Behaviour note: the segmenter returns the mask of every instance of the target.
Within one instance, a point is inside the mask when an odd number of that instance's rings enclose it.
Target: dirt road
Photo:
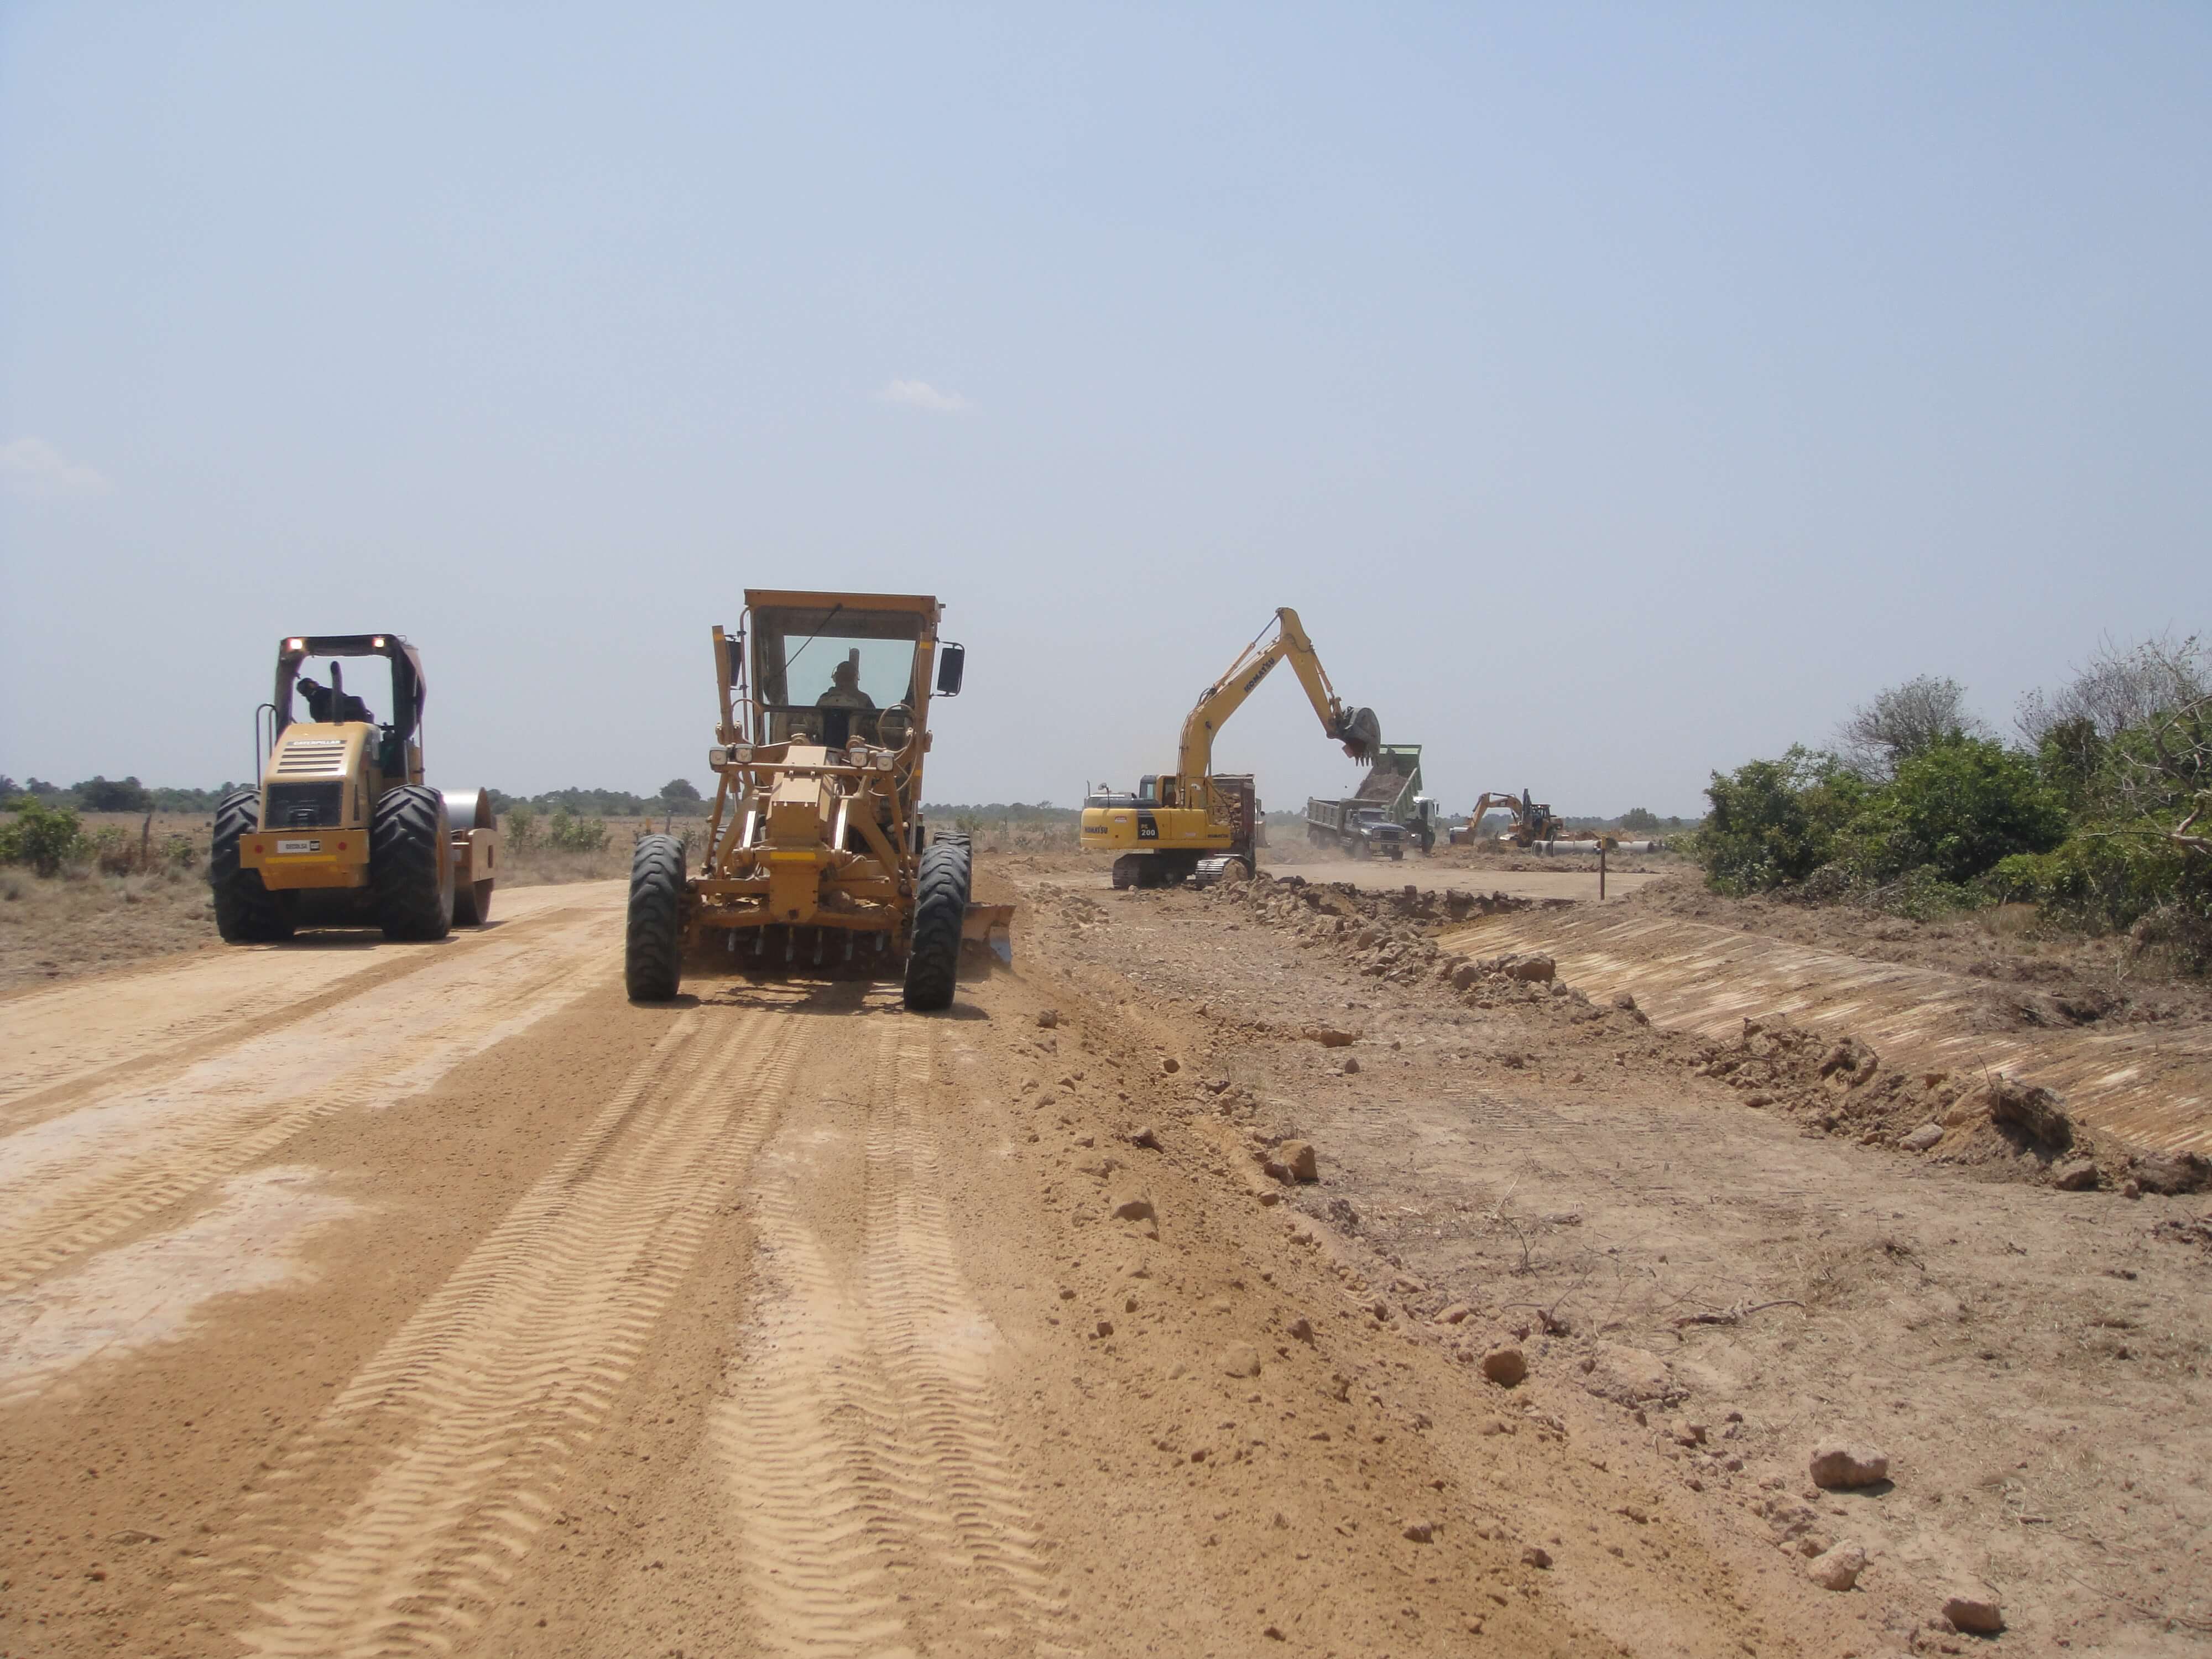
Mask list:
[[[1858,1148],[1808,1141],[1662,1074],[1632,1033],[1470,1017],[1307,951],[1235,895],[1090,894],[1028,881],[1019,972],[969,981],[947,1017],[906,1015],[892,986],[701,981],[674,1006],[632,1007],[619,990],[620,889],[587,884],[504,894],[496,926],[428,947],[353,939],[198,954],[0,1003],[0,1654],[1873,1654],[1956,1642],[1935,1613],[1947,1583],[1996,1582],[2025,1641],[2190,1640],[2203,1577],[2203,1317],[2171,1300],[2188,1247],[2138,1237],[2148,1210],[2052,1211],[2049,1194],[1923,1181],[1893,1193]],[[1894,1497],[1804,1498],[1803,1442],[1830,1423],[1887,1436],[1900,1461]],[[1807,1581],[1800,1545],[1849,1529],[1875,1556],[1860,1589],[1838,1595]],[[1798,1323],[1672,1335],[1669,1315],[1781,1295]],[[1283,1187],[1254,1160],[1291,1126],[1322,1144],[1321,1182]],[[2096,1305],[2130,1322],[2132,1365],[2078,1338]],[[2096,1581],[2071,1610],[2021,1579],[2055,1566]],[[2028,1530],[2024,1504],[2070,1537],[2094,1529],[2119,1558]],[[1531,1375],[1508,1389],[1476,1362],[1517,1346]],[[1358,1028],[1341,1054],[1297,1035],[1305,1019]],[[1995,1551],[1974,1524],[2011,1507],[2011,1542]],[[1711,1437],[1692,1449],[1664,1431],[1686,1411]]]
[[[950,1018],[906,1016],[890,987],[719,983],[671,1008],[631,1007],[619,992],[619,889],[578,886],[507,896],[496,926],[430,947],[356,941],[210,953],[0,1003],[8,1039],[0,1155],[0,1653],[347,1654],[1318,1653],[1610,1652],[1613,1644],[1559,1604],[1497,1499],[1513,1483],[1565,1495],[1595,1479],[1543,1426],[1485,1440],[1498,1410],[1441,1350],[1376,1319],[1323,1249],[1293,1245],[1218,1133],[1158,1097],[1162,1058],[1106,1004],[1060,999],[1049,1029],[1033,981],[1006,975],[969,987]],[[1764,1640],[1719,1566],[1684,1535],[1670,1592],[1697,1630],[1730,1648]]]

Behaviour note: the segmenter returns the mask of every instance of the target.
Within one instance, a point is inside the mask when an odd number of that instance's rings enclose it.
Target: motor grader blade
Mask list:
[[[1011,904],[981,904],[971,902],[967,906],[963,923],[962,939],[963,950],[972,946],[986,950],[1005,965],[1012,968],[1011,924],[1016,907]]]

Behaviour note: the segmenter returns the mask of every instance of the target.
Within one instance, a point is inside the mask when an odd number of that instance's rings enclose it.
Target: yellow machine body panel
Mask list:
[[[1079,845],[1085,850],[1120,854],[1165,851],[1228,852],[1236,843],[1235,831],[1230,821],[1200,807],[1131,805],[1085,806],[1079,828]]]
[[[272,891],[366,887],[369,879],[369,816],[381,781],[372,758],[379,729],[373,724],[295,721],[278,732],[264,772],[258,828],[240,843],[240,865],[259,872],[264,886]]]

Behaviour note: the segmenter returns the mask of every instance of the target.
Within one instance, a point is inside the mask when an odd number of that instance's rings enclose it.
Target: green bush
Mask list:
[[[1999,862],[1983,884],[1998,899],[2037,903],[2056,919],[2092,929],[2125,928],[2170,902],[2212,915],[2212,872],[2193,868],[2179,847],[2160,833],[2145,833],[2139,825],[2103,823],[2086,826],[2053,849],[2039,854],[2015,854]]]
[[[502,833],[507,845],[513,850],[526,851],[538,845],[541,838],[541,828],[537,812],[528,806],[518,805],[505,810],[502,818]]]
[[[2069,827],[2065,813],[2029,758],[1990,739],[1957,737],[1942,739],[1900,762],[1892,783],[1870,793],[1837,838],[1838,858],[1863,882],[1883,884],[1925,868],[1941,883],[1960,886],[1974,880],[2011,855],[2047,853],[2065,841]]]
[[[14,802],[15,822],[0,826],[0,863],[27,865],[38,876],[57,875],[64,864],[85,856],[89,849],[78,814],[71,809],[51,807],[27,795]]]
[[[574,817],[564,809],[555,811],[546,823],[544,836],[546,846],[552,850],[594,854],[605,847],[609,833],[603,821],[596,817],[583,819]]]
[[[1705,866],[1709,885],[1723,893],[1742,894],[1801,883],[1834,856],[1838,832],[1864,805],[1870,786],[1844,767],[1833,754],[1794,746],[1779,760],[1751,761],[1728,775],[1714,773],[1706,792],[1712,809],[1697,838],[1697,849]]]

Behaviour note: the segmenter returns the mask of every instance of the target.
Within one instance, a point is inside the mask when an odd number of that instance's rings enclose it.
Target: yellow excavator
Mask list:
[[[1341,744],[1347,756],[1364,764],[1370,761],[1381,740],[1378,720],[1370,708],[1347,707],[1337,697],[1295,611],[1283,607],[1275,612],[1274,636],[1263,644],[1264,627],[1226,672],[1202,694],[1183,724],[1176,772],[1142,776],[1134,793],[1117,793],[1103,785],[1086,791],[1079,842],[1087,850],[1115,853],[1111,879],[1115,888],[1164,886],[1191,880],[1200,886],[1218,878],[1235,863],[1254,874],[1261,818],[1253,776],[1212,774],[1212,757],[1214,736],[1277,664],[1287,656],[1328,737]]]
[[[1548,804],[1534,802],[1531,793],[1524,789],[1517,796],[1510,792],[1485,792],[1470,814],[1465,825],[1449,832],[1449,845],[1471,845],[1479,839],[1485,817],[1492,810],[1503,810],[1511,814],[1511,821],[1499,838],[1524,849],[1536,842],[1555,840],[1563,834],[1562,823]]]

